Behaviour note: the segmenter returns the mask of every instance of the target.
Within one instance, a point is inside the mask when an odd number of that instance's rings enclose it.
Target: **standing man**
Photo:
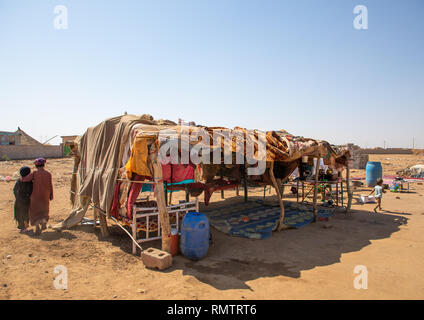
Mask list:
[[[46,225],[49,219],[49,203],[53,198],[53,192],[52,175],[46,170],[44,168],[46,160],[42,158],[37,158],[34,162],[37,170],[22,179],[23,182],[33,181],[33,191],[31,195],[29,214],[29,219],[32,226],[36,226],[36,233],[37,235],[41,234],[41,231],[46,229]]]

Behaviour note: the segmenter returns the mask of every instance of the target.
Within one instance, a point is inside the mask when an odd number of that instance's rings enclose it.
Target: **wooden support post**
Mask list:
[[[74,157],[74,164],[72,174],[71,183],[71,187],[70,198],[72,205],[74,205],[76,196],[78,181],[77,183],[77,178],[78,170],[80,163],[80,158],[79,151]]]
[[[136,240],[137,242],[137,227],[136,218],[136,214],[135,205],[133,208],[133,214],[132,231],[132,235],[135,241]],[[133,240],[132,243],[132,254],[135,255],[136,253],[136,249],[137,249],[136,245]]]
[[[297,204],[299,201],[299,179],[297,182],[297,187],[296,194]]]
[[[221,199],[224,199],[224,190],[221,190],[220,194],[221,192]],[[220,169],[220,173],[221,171],[220,175],[220,179],[223,180],[222,169],[221,167]]]
[[[282,199],[281,186],[281,180],[279,179],[277,180],[280,180],[280,186],[279,184],[275,178],[273,170],[274,168],[274,162],[272,162],[269,170],[269,174],[274,187],[276,191],[280,206],[280,218],[277,230],[279,231],[281,230],[283,226],[284,216],[284,204]]]
[[[173,166],[171,162],[170,167],[170,183],[172,186],[173,180]],[[166,205],[171,205],[172,201],[172,194],[173,194],[172,190],[170,190],[169,197],[169,204]],[[168,195],[168,192],[167,193]]]
[[[94,218],[94,222],[93,226],[95,230],[96,229],[97,223],[98,214],[97,213],[97,209],[94,208],[93,210],[94,214],[93,220]]]
[[[280,179],[276,179],[277,182],[280,189],[281,198],[282,196],[283,198],[284,192],[284,187],[282,183],[282,180]]]
[[[247,168],[243,167],[243,179],[244,195],[244,201],[247,202],[248,200],[248,191],[247,182],[246,173],[246,169]]]
[[[338,188],[339,184],[339,181],[337,181],[336,186],[336,204],[337,208],[339,204],[339,186]]]
[[[106,216],[101,212],[97,212],[98,217],[99,216],[101,232],[102,237],[104,238],[110,235],[108,229]],[[99,210],[95,208],[94,210]]]
[[[348,202],[346,208],[346,214],[350,210],[352,202],[353,194],[351,190],[350,179],[350,170],[348,161],[347,159],[346,170],[346,179],[348,198]]]
[[[319,172],[320,162],[320,158],[317,158],[315,175],[314,184],[313,204],[314,220],[316,222],[318,217],[317,202],[317,192],[318,184]]]
[[[169,216],[165,199],[162,168],[160,161],[156,158],[158,158],[158,152],[156,143],[151,145],[149,157],[153,168],[153,177],[155,182],[156,190],[156,197],[159,214],[160,218],[162,239],[162,250],[169,253],[170,251],[171,234],[170,229],[170,223]]]
[[[172,203],[172,193],[173,195],[172,189],[169,194],[169,204],[167,205],[171,205]]]
[[[168,189],[167,182],[165,182],[164,185],[165,192],[164,193],[165,200],[165,204],[168,205]]]
[[[186,198],[186,202],[189,202],[189,194],[188,187],[189,186],[185,185]]]
[[[222,174],[222,167],[219,167],[219,176],[221,179],[222,182],[224,180],[224,176]],[[224,190],[221,190],[221,199],[224,199]]]

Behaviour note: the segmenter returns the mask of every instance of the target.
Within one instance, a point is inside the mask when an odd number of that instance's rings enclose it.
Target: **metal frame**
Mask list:
[[[149,241],[157,240],[162,238],[161,233],[161,227],[159,211],[157,207],[141,208],[137,208],[135,205],[133,208],[133,217],[132,222],[130,226],[132,230],[132,235],[134,239],[137,243],[141,243]],[[184,215],[190,211],[199,211],[199,201],[196,197],[196,200],[191,202],[184,202],[175,205],[167,206],[168,213],[176,213],[176,223],[172,225],[175,226],[177,230],[180,230],[179,221],[179,214],[184,212]],[[146,237],[137,239],[137,219],[146,219]],[[149,222],[151,216],[157,216],[158,222],[158,228],[156,236],[150,237]],[[136,255],[136,245],[134,242],[132,245],[132,253]],[[151,212],[145,212],[147,211],[153,211]]]
[[[335,206],[338,208],[340,203],[342,208],[344,205],[344,191],[343,185],[344,181],[343,180],[335,181],[318,181],[316,185],[315,185],[314,181],[304,181],[298,180],[297,183],[297,202],[304,203],[306,203],[306,200],[308,196],[317,186],[328,185],[336,185],[335,195],[331,197],[334,202],[335,199]],[[301,185],[302,189],[301,195],[302,195],[300,200],[299,193],[299,184]],[[305,184],[310,187],[305,194]],[[334,193],[334,190],[331,192]]]

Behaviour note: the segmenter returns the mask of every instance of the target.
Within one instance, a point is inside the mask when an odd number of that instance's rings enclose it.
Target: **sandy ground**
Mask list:
[[[131,255],[131,242],[121,229],[109,221],[111,235],[103,240],[98,226],[94,231],[92,226],[79,226],[61,233],[48,229],[40,236],[18,234],[13,218],[13,183],[0,182],[0,299],[424,299],[424,241],[424,185],[414,185],[410,193],[385,193],[383,200],[383,212],[378,214],[371,213],[373,204],[362,205],[354,201],[352,212],[347,215],[339,211],[330,221],[311,224],[301,229],[275,232],[271,238],[264,240],[233,238],[213,229],[213,243],[206,258],[196,263],[177,255],[172,267],[164,272],[146,269],[138,256]],[[72,159],[48,160],[47,169],[52,172],[54,178],[55,198],[51,205],[50,224],[54,224],[66,217],[70,209],[69,193]],[[370,159],[383,162],[384,174],[391,174],[407,165],[424,164],[424,156],[394,155],[375,155]],[[54,269],[58,264],[68,268],[68,290],[56,290],[53,285]],[[354,288],[354,268],[358,265],[366,266],[368,273],[368,289],[358,290]],[[23,165],[31,165],[31,161],[0,162],[0,175],[11,175]],[[221,205],[234,201],[244,201],[232,192],[226,192],[226,199]],[[355,189],[355,196],[369,193],[370,188]],[[353,170],[353,176],[364,176],[364,170]],[[214,203],[222,200],[217,192],[212,199]],[[160,242],[156,241],[144,246],[160,247]],[[264,192],[258,189],[252,196],[261,196]],[[93,214],[90,210],[87,217],[92,218]],[[277,198],[274,193],[268,197]]]

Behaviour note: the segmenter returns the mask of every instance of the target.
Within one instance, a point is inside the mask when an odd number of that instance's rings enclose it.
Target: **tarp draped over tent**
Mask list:
[[[69,216],[61,223],[54,228],[69,228],[77,224],[81,221],[85,214],[91,201],[105,211],[108,212],[113,199],[114,188],[120,167],[125,145],[125,141],[127,141],[132,127],[137,124],[151,125],[155,124],[149,116],[124,115],[108,119],[94,127],[88,128],[84,135],[77,141],[78,151],[78,155],[80,159],[77,178],[79,186],[78,191],[75,184],[72,186],[76,189],[71,190],[75,195],[74,207]]]
[[[189,134],[196,130],[204,129],[210,135],[210,141],[193,141],[187,135],[183,134],[187,127],[182,127],[169,120],[155,120],[149,115],[138,116],[134,115],[125,115],[108,119],[94,127],[88,128],[84,135],[76,141],[78,151],[75,155],[80,159],[74,165],[79,165],[77,176],[79,187],[77,191],[76,183],[72,184],[74,196],[73,210],[67,218],[54,228],[69,228],[79,223],[85,214],[91,201],[109,214],[113,200],[115,186],[120,168],[124,167],[131,154],[131,144],[136,137],[147,136],[153,136],[158,137],[159,133],[165,131],[174,132],[173,138],[177,140],[181,149],[185,144],[191,148],[195,145],[209,144],[210,152],[213,152],[213,137],[229,134],[234,137],[229,140],[222,139],[221,148],[230,147],[233,153],[243,149],[246,158],[246,151],[245,147],[248,142],[255,142],[259,134],[266,136],[266,158],[267,162],[277,161],[282,162],[292,162],[305,155],[311,155],[317,157],[325,157],[344,161],[347,151],[334,148],[326,141],[317,140],[290,135],[285,130],[264,132],[257,130],[248,130],[237,127],[232,130],[219,127],[188,127]]]

